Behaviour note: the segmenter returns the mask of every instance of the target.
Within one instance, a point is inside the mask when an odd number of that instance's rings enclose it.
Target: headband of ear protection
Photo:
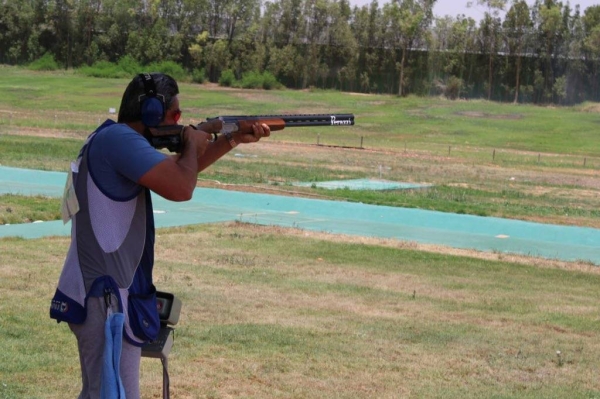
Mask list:
[[[141,117],[143,124],[149,127],[156,127],[161,123],[165,115],[165,100],[163,95],[157,93],[155,82],[149,73],[143,73],[138,76],[140,76],[144,85],[145,94],[140,96],[139,99],[141,110]]]

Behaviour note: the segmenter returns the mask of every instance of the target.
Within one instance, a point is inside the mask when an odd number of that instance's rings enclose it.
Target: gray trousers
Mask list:
[[[105,339],[104,332],[107,313],[105,301],[103,297],[87,299],[87,318],[83,324],[68,324],[77,339],[81,367],[82,389],[78,399],[99,399],[100,395],[104,345]],[[141,355],[141,348],[133,345],[124,339],[122,346],[120,365],[120,375],[125,391],[127,399],[140,399],[139,374]],[[112,303],[117,303],[114,296]]]

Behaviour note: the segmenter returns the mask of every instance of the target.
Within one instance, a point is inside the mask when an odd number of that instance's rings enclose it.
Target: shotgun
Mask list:
[[[222,134],[238,132],[245,133],[253,133],[252,126],[256,122],[267,124],[271,131],[275,131],[282,130],[287,127],[330,126],[347,126],[354,125],[354,114],[293,114],[291,115],[260,115],[238,116],[222,116],[209,118],[204,122],[192,126],[196,129],[204,131],[208,133],[218,133]],[[182,133],[185,126],[179,125],[168,125],[149,128],[150,134],[148,138],[151,145],[159,150],[165,148],[172,152],[180,153],[182,144]]]

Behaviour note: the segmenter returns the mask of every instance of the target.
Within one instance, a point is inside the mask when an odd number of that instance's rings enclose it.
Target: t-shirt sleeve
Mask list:
[[[111,128],[102,139],[102,151],[105,161],[118,173],[130,180],[137,183],[142,176],[159,163],[166,159],[167,155],[158,151],[141,135],[128,127],[118,124],[115,128]]]

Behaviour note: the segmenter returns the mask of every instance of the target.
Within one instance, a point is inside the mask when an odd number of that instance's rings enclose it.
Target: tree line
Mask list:
[[[289,88],[318,87],[352,91],[386,93],[401,95],[445,95],[451,98],[483,98],[496,101],[573,104],[585,101],[600,101],[600,5],[585,9],[555,0],[536,0],[531,6],[524,0],[475,0],[487,10],[480,22],[463,15],[435,17],[432,10],[436,0],[393,0],[380,6],[377,0],[365,6],[351,6],[348,0],[104,0],[0,0],[0,64],[23,65],[49,55],[63,68],[78,68],[102,62],[117,63],[126,56],[143,65],[158,61],[173,61],[190,72],[197,71],[214,83],[226,72],[240,78],[247,73],[268,73]]]

